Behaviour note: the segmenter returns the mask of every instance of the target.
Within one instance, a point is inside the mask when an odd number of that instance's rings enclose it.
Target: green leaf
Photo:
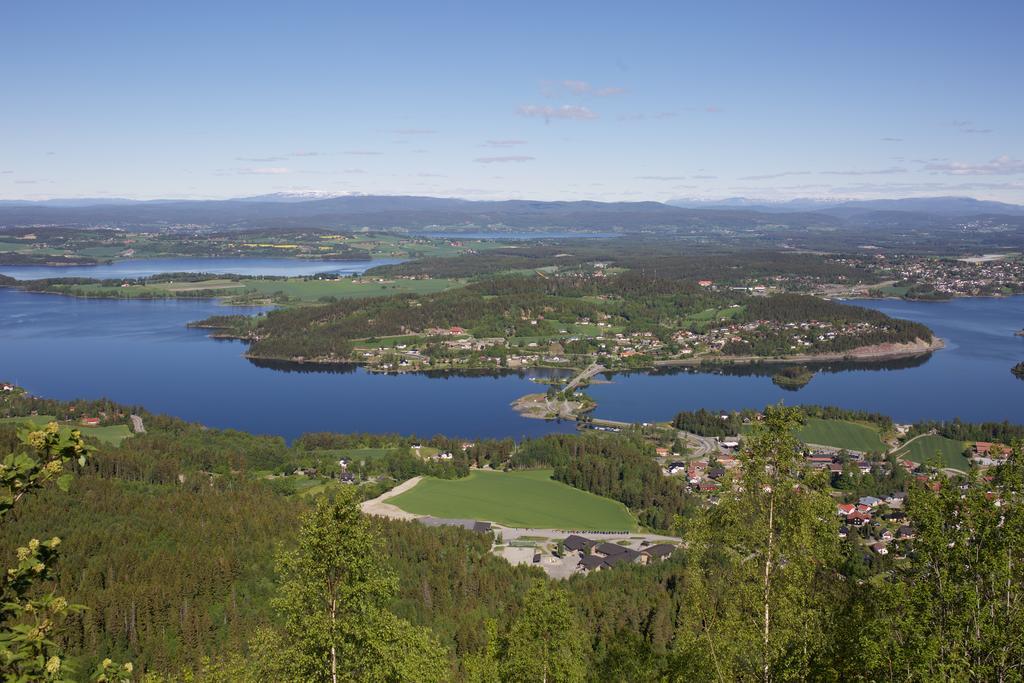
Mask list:
[[[67,492],[73,479],[73,475],[69,473],[65,473],[58,478],[56,483],[58,487],[61,491]]]

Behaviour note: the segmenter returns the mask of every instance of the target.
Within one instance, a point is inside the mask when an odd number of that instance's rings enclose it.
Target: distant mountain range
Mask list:
[[[522,200],[487,201],[415,196],[350,195],[326,196],[322,193],[287,193],[223,200],[54,199],[40,202],[0,201],[0,228],[77,227],[110,227],[133,229],[213,228],[217,229],[316,228],[425,231],[436,230],[552,230],[642,234],[670,234],[722,243],[759,240],[795,248],[814,248],[856,245],[869,240],[895,240],[910,244],[930,237],[937,246],[944,240],[966,240],[965,235],[983,235],[985,244],[1017,248],[1024,245],[1024,206],[959,197],[912,198],[889,200],[838,201],[795,200],[777,204],[739,198],[715,202],[674,201],[667,203],[653,202],[540,201]]]
[[[844,216],[876,211],[898,211],[926,213],[940,215],[968,215],[987,214],[1024,215],[1024,206],[993,201],[985,201],[967,197],[946,196],[940,197],[865,200],[843,200],[797,199],[775,202],[739,197],[720,200],[669,200],[668,204],[684,208],[725,209],[742,208],[760,212],[783,213],[798,211],[812,211]]]

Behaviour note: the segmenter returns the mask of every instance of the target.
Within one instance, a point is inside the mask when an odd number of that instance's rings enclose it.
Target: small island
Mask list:
[[[1022,329],[1016,332],[1015,331],[1015,336],[1019,336],[1024,337],[1024,328],[1022,328]]]
[[[813,379],[815,373],[805,366],[789,366],[772,375],[772,382],[781,388],[789,390],[797,390],[803,387]]]
[[[588,395],[569,389],[559,392],[555,386],[550,386],[547,393],[529,394],[521,397],[512,403],[513,408],[522,415],[529,418],[552,420],[557,419],[574,420],[596,408],[596,403]]]
[[[1011,368],[1011,372],[1019,379],[1024,379],[1024,360]]]

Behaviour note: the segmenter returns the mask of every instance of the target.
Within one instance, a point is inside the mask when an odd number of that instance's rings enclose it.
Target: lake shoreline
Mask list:
[[[706,367],[714,369],[724,366],[768,364],[774,365],[817,364],[841,361],[866,363],[924,356],[945,348],[945,340],[935,336],[931,342],[919,341],[900,345],[893,343],[856,347],[847,351],[816,354],[796,354],[788,356],[724,356],[658,360],[646,367],[610,368],[601,374],[648,372],[670,367]],[[244,352],[242,356],[251,361],[264,361],[314,366],[355,365],[364,367],[367,371],[384,374],[410,374],[438,372],[479,371],[509,371],[516,372],[536,369],[573,371],[580,372],[582,368],[574,366],[531,365],[518,368],[485,367],[475,368],[390,368],[386,370],[377,370],[361,359],[352,359],[333,357],[320,357],[316,358],[269,356]],[[240,341],[247,344],[255,340],[250,336],[217,331],[224,329],[213,325],[197,323],[189,323],[188,327],[213,331],[208,337],[215,339]]]

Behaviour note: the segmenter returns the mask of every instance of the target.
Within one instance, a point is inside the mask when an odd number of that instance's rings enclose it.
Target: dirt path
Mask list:
[[[364,514],[402,520],[412,520],[423,516],[407,512],[385,501],[407,491],[415,486],[422,480],[423,476],[416,476],[400,484],[376,498],[361,503],[360,508]]]

